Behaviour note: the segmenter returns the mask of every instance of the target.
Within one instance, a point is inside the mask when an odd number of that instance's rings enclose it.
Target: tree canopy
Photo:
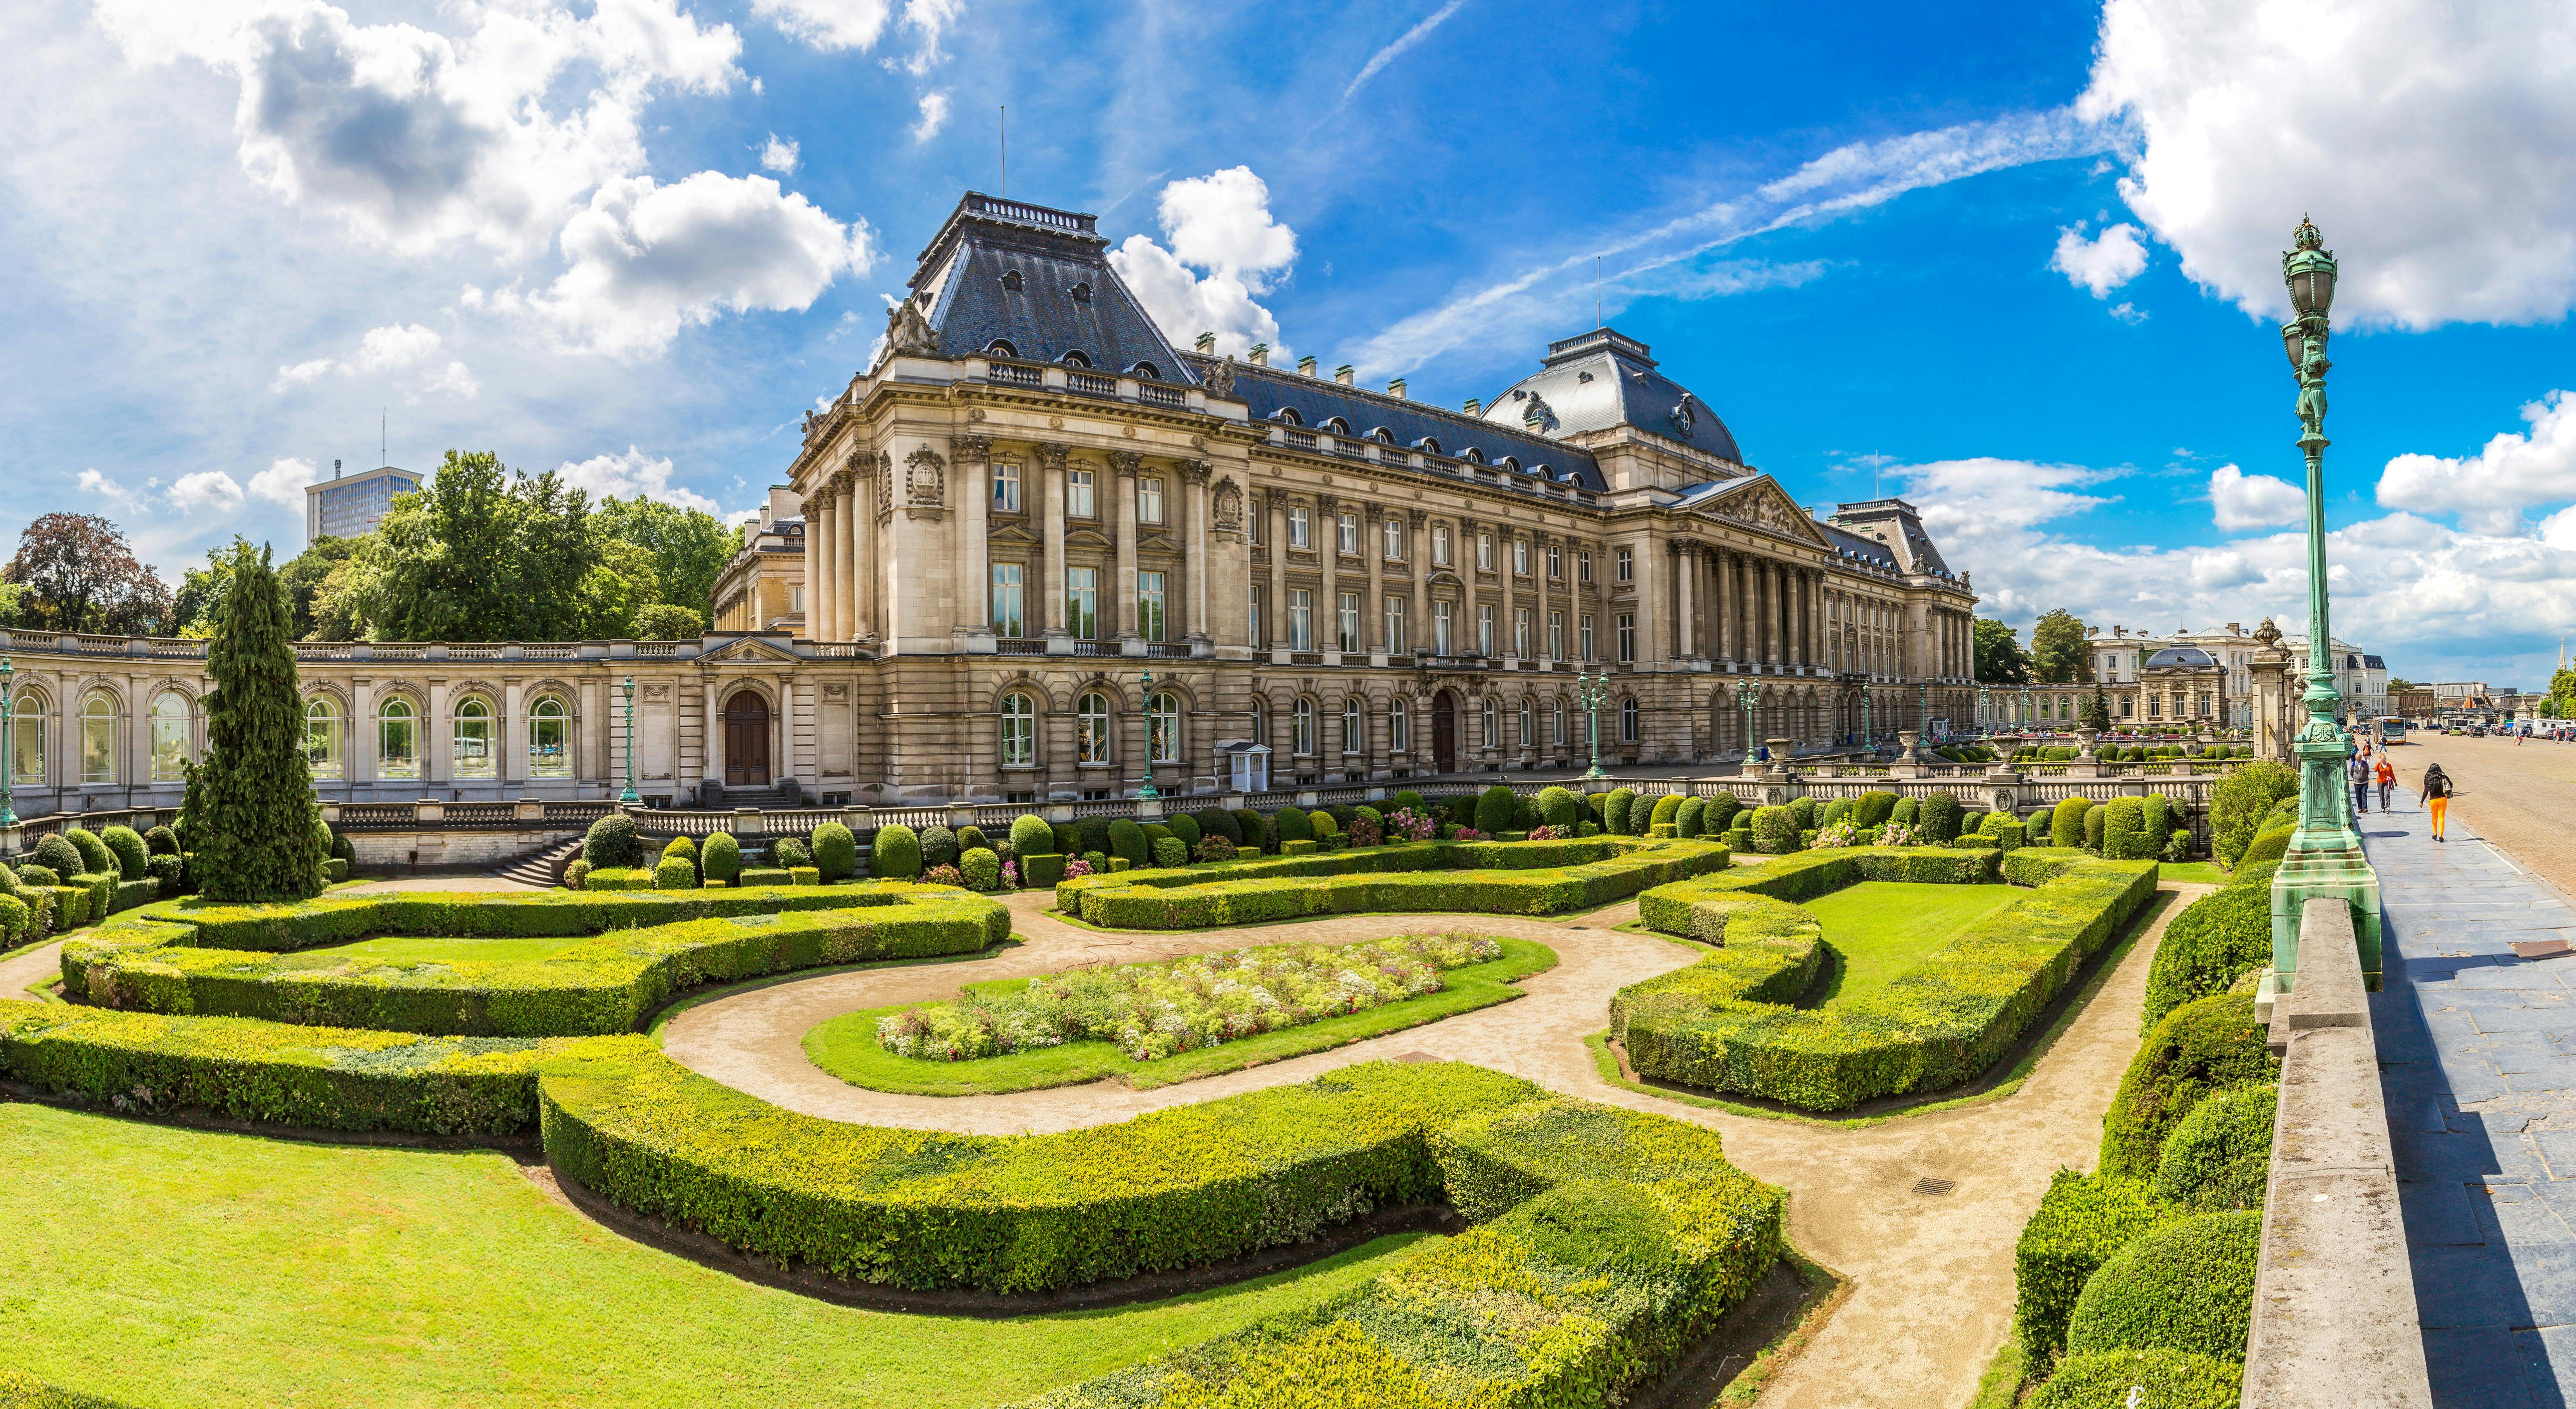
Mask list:
[[[2062,608],[2053,610],[2039,618],[2034,627],[2030,655],[2031,670],[2038,681],[2050,683],[2084,682],[2093,679],[2091,653],[2082,620]]]
[[[1973,653],[1975,678],[1983,684],[2021,684],[2030,681],[2030,660],[2020,647],[2014,630],[1999,619],[1976,618],[1973,627]]]
[[[105,517],[56,512],[37,517],[24,529],[18,548],[0,577],[20,587],[11,606],[15,624],[38,629],[128,635],[168,634],[173,628],[171,594],[154,571],[137,561],[123,532]]]

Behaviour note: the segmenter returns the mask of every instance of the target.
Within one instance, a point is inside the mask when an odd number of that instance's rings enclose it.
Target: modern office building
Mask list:
[[[335,461],[333,478],[305,487],[308,543],[320,537],[352,537],[374,531],[389,511],[394,496],[419,490],[424,478],[417,473],[388,465],[344,476]]]

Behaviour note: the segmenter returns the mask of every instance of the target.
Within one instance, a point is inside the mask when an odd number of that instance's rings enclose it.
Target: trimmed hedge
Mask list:
[[[1705,801],[1697,796],[1685,796],[1675,811],[1673,822],[1676,836],[1685,839],[1697,838],[1701,835],[1706,806]]]
[[[2068,1358],[2024,1405],[2024,1409],[2127,1409],[2132,1404],[2163,1409],[2236,1409],[2241,1399],[2242,1364],[2168,1349],[2103,1351]]]
[[[2252,997],[2223,993],[2184,1004],[2162,1018],[2146,1036],[2124,1076],[2105,1119],[2099,1166],[2104,1175],[2144,1178],[2155,1173],[2167,1137],[2194,1106],[2221,1089],[2278,1080],[2279,1061],[2268,1049],[2266,1029],[2255,1019]]]
[[[844,824],[837,822],[826,822],[813,829],[810,839],[810,847],[813,863],[826,883],[849,879],[856,875],[857,854],[854,836]]]
[[[2088,798],[2070,797],[2054,805],[2050,827],[2050,845],[2055,848],[2072,849],[2083,847],[2085,841],[2085,817],[2094,805]]]
[[[105,843],[98,835],[85,828],[74,826],[62,834],[65,841],[73,847],[81,862],[80,870],[87,873],[121,875],[114,856]]]
[[[100,840],[115,861],[115,868],[122,879],[132,881],[146,878],[149,852],[141,835],[128,826],[112,825],[100,832]]]
[[[741,851],[737,839],[727,832],[718,831],[708,837],[703,849],[701,863],[705,881],[730,884],[742,875]]]
[[[664,891],[685,891],[699,889],[699,883],[694,864],[686,856],[666,855],[654,869],[654,889]]]
[[[2193,999],[2226,992],[2244,975],[2268,966],[2272,958],[2271,885],[2277,862],[2241,867],[2223,887],[2194,901],[2170,921],[2149,968],[2141,1027],[2147,1030],[2176,1008]]]
[[[871,877],[901,881],[919,880],[924,868],[924,855],[918,835],[909,827],[898,824],[881,828],[876,832],[870,858]]]
[[[66,943],[61,957],[67,993],[102,1007],[450,1035],[537,1037],[632,1031],[677,990],[833,963],[974,953],[1008,936],[1009,913],[996,903],[956,891],[877,883],[812,891],[779,888],[604,894],[551,891],[520,894],[413,892],[330,898],[282,905],[223,905],[194,901],[165,902]],[[562,951],[536,960],[280,962],[276,954],[379,935],[564,937]]]
[[[596,870],[606,868],[629,868],[641,865],[644,853],[641,840],[632,817],[622,811],[610,813],[596,820],[586,832],[582,856]]]
[[[1547,842],[1423,842],[1229,863],[1178,871],[1126,872],[1065,880],[1056,886],[1057,909],[1093,925],[1122,930],[1196,929],[1334,913],[1447,911],[1504,914],[1555,914],[1609,903],[1642,890],[1728,866],[1728,852],[1709,843],[1641,843],[1618,837]]]
[[[2015,1254],[2017,1296],[2014,1320],[2024,1351],[2034,1365],[2044,1365],[2064,1351],[2071,1318],[2088,1280],[2120,1251],[2149,1230],[2185,1215],[2157,1198],[2146,1181],[2081,1174],[2061,1168],[2018,1239]]]
[[[2237,866],[2260,824],[2282,798],[2296,799],[2299,784],[2296,770],[2278,761],[2260,760],[2230,771],[2215,787],[2209,813],[2212,852],[2224,865]]]
[[[2154,863],[2110,862],[2057,851],[1859,847],[1806,853],[1764,867],[1661,888],[1641,898],[1640,915],[1648,928],[1724,946],[1695,964],[1622,989],[1611,1002],[1611,1030],[1640,1076],[1775,1099],[1807,1110],[1839,1110],[1877,1096],[1941,1089],[1971,1079],[1998,1059],[2082,966],[2153,894],[2158,873]],[[1820,961],[1820,937],[1795,903],[1865,879],[1973,885],[1998,876],[2034,890],[1876,990],[1811,1010],[1791,1007]]]
[[[2265,1202],[2278,1094],[2277,1084],[2231,1088],[2198,1103],[2175,1127],[2164,1143],[2153,1182],[2160,1199],[2198,1210],[2260,1209]]]
[[[1750,829],[1756,849],[1764,854],[1784,855],[1799,850],[1798,828],[1795,817],[1788,808],[1781,806],[1763,806],[1754,811]]]
[[[656,876],[653,870],[639,867],[621,868],[594,868],[585,874],[582,880],[581,889],[594,892],[617,891],[649,891],[654,889]]]
[[[2259,1210],[2200,1214],[2144,1233],[2113,1257],[2086,1283],[2069,1323],[2067,1345],[2070,1354],[2161,1348],[2217,1358],[2242,1359],[2249,1337],[2263,1214]]]
[[[1851,820],[1855,827],[1865,830],[1882,826],[1891,819],[1900,800],[1895,792],[1879,790],[1863,793],[1855,800]]]
[[[1617,835],[1630,834],[1630,814],[1637,795],[1633,789],[1622,787],[1611,791],[1602,802],[1602,818],[1605,831]]]

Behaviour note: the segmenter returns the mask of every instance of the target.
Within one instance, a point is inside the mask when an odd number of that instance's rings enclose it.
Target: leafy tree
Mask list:
[[[304,753],[304,719],[286,604],[266,548],[256,551],[236,538],[209,648],[208,746],[203,761],[190,768],[187,834],[204,896],[219,901],[298,901],[321,893],[328,848]]]
[[[2391,677],[2387,683],[2386,689],[2392,693],[2401,690],[2422,688],[2421,686],[2402,677]],[[2559,672],[2562,677],[2572,672]],[[2553,692],[2556,690],[2553,684]]]
[[[1973,627],[1973,652],[1975,677],[1979,682],[1993,684],[2026,684],[2030,678],[2030,661],[2019,645],[2015,632],[2005,623],[1997,619],[1976,618]]]
[[[17,596],[16,611],[26,625],[61,631],[121,634],[163,634],[171,630],[172,594],[153,571],[136,560],[123,533],[105,517],[56,512],[37,517],[23,531],[19,547],[0,577],[23,588]]]
[[[2110,711],[2106,693],[2098,685],[2085,710],[2085,726],[2096,731],[2107,731],[2110,726]]]
[[[288,596],[291,626],[299,639],[311,639],[317,634],[316,605],[334,572],[354,558],[364,543],[362,538],[326,536],[313,540],[302,553],[278,569],[279,583]]]
[[[2041,617],[2034,626],[2031,652],[2031,668],[2038,681],[2052,683],[2082,682],[2092,680],[2091,654],[2082,620],[2062,608],[2053,610]]]
[[[739,545],[737,536],[711,515],[699,510],[684,508],[640,497],[628,501],[609,497],[599,502],[592,514],[593,530],[603,537],[633,544],[650,553],[659,593],[653,600],[691,610],[704,616],[712,600],[718,576]]]
[[[355,554],[347,580],[328,574],[322,594],[324,612],[348,617],[369,638],[414,640],[545,640],[582,636],[596,611],[602,555],[588,525],[587,495],[564,487],[552,472],[533,477],[511,474],[493,454],[450,452],[426,488],[397,498],[379,528]],[[631,593],[618,593],[615,601],[631,602]]]
[[[696,639],[704,633],[705,621],[700,614],[670,603],[653,603],[635,612],[631,630],[632,637],[639,640],[675,640]]]

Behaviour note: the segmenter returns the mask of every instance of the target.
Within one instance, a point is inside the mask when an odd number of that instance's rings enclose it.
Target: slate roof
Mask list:
[[[1534,425],[1548,434],[1560,436],[1627,425],[1670,439],[1730,462],[1744,463],[1738,443],[1720,418],[1693,394],[1659,372],[1648,346],[1606,327],[1551,343],[1541,370],[1511,386],[1483,410],[1486,421],[1511,426]]]
[[[1107,241],[1096,233],[1096,217],[997,199],[969,191],[923,252],[909,286],[932,297],[926,316],[938,339],[937,356],[952,358],[983,352],[999,339],[1027,361],[1057,361],[1077,351],[1097,370],[1120,373],[1147,362],[1161,381],[1192,382],[1190,370],[1106,261]],[[1015,274],[1019,288],[1007,286]]]
[[[1829,522],[1819,521],[1817,526],[1840,555],[1869,563],[1881,569],[1894,572],[1903,570],[1887,543],[1850,532]]]
[[[2364,668],[2376,670],[2385,670],[2386,666],[2383,657],[2376,655],[2363,655]]]
[[[1442,455],[1464,458],[1475,449],[1490,466],[1514,459],[1525,473],[1543,467],[1561,484],[1570,473],[1576,485],[1599,493],[1609,486],[1591,455],[1576,446],[1434,406],[1364,391],[1359,388],[1282,369],[1237,363],[1234,369],[1234,395],[1244,400],[1255,421],[1275,421],[1283,408],[1294,412],[1297,424],[1316,430],[1337,417],[1350,427],[1350,435],[1369,438],[1382,427],[1398,445],[1415,449],[1426,437],[1436,442]]]
[[[2216,660],[2205,651],[2195,647],[2183,646],[2157,650],[2141,663],[2141,669],[2176,667],[2205,667],[2217,665]]]
[[[1868,501],[1839,504],[1833,519],[1848,533],[1875,543],[1890,553],[1904,571],[1951,580],[1957,580],[1922,526],[1918,509],[1900,498],[1889,497]],[[1888,541],[1879,541],[1872,534],[1893,529]]]

